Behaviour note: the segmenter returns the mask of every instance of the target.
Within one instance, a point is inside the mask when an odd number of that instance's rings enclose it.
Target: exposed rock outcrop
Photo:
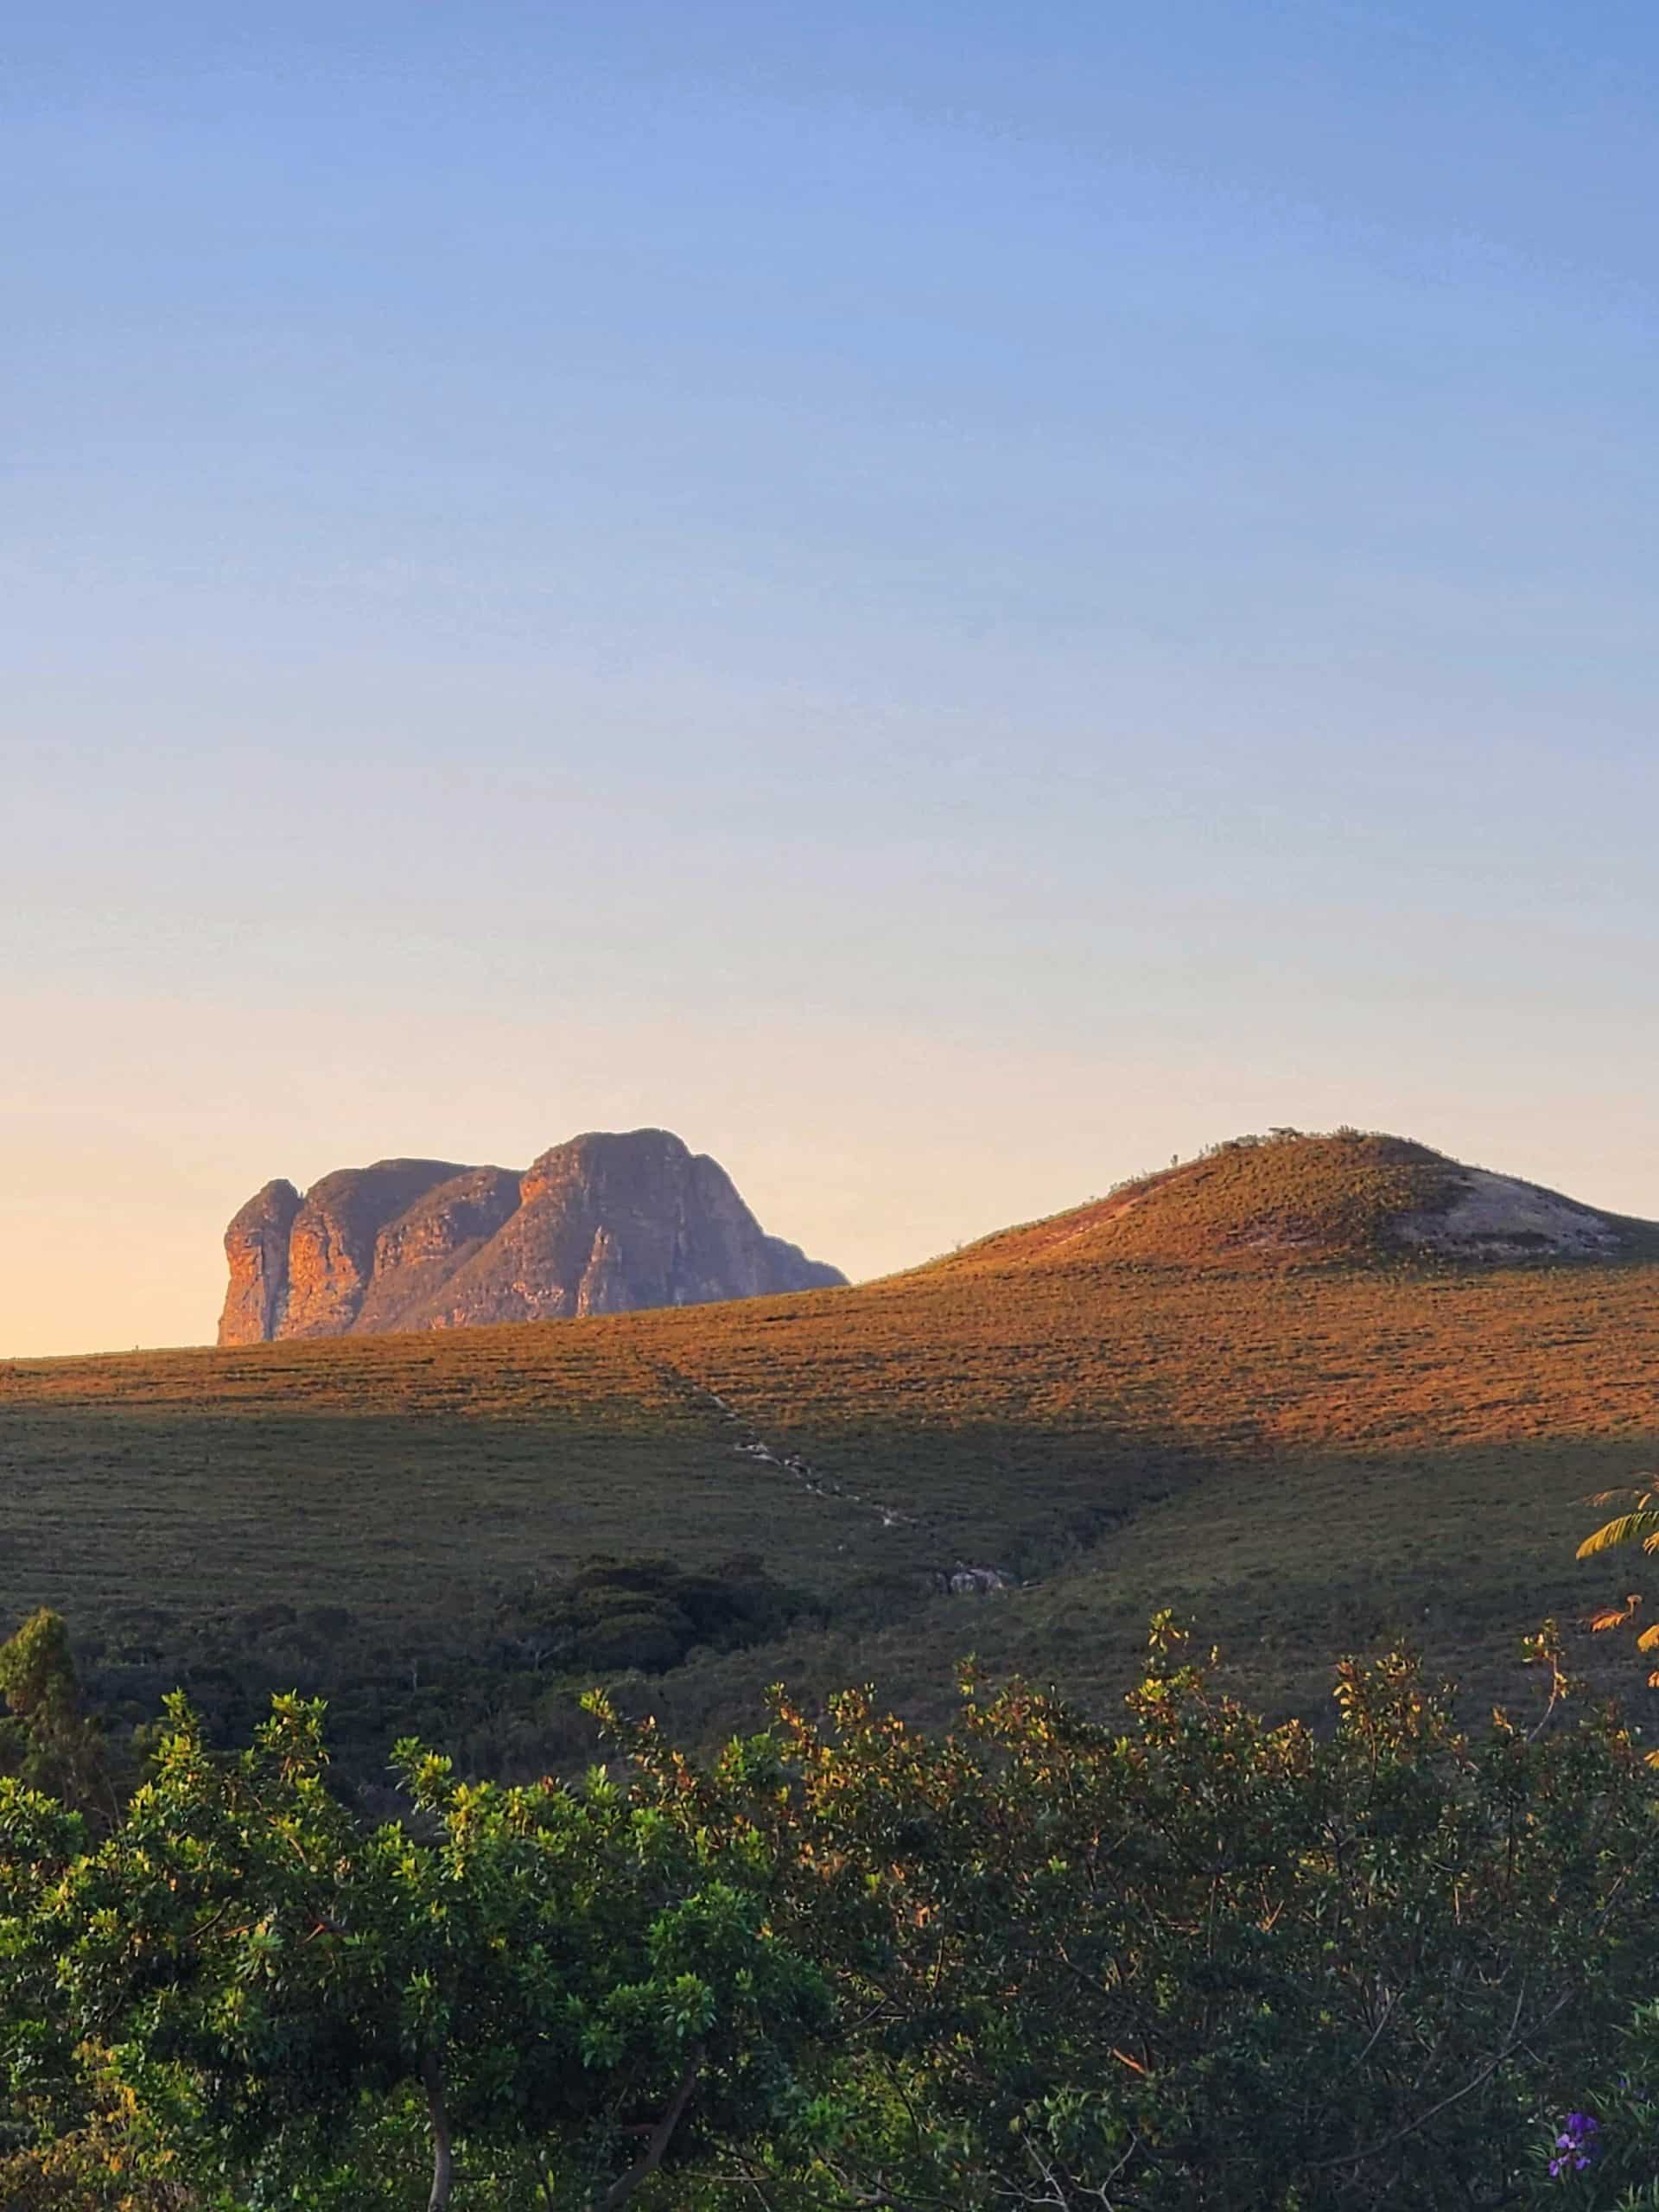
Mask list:
[[[1542,1256],[1555,1259],[1609,1259],[1621,1257],[1632,1240],[1632,1230],[1643,1228],[1541,1186],[1478,1168],[1461,1167],[1456,1173],[1448,1202],[1440,1211],[1403,1217],[1392,1232],[1396,1243],[1456,1257],[1501,1260]]]
[[[231,1277],[219,1328],[219,1342],[231,1344],[264,1340],[279,1334],[286,1319],[289,1243],[293,1224],[302,1205],[300,1193],[290,1182],[277,1179],[269,1183],[233,1217],[224,1238]]]
[[[666,1131],[589,1134],[549,1150],[524,1172],[404,1159],[327,1175],[303,1197],[286,1181],[270,1183],[235,1216],[225,1238],[231,1279],[218,1338],[220,1344],[463,1326],[494,1321],[568,1318],[836,1286],[845,1278],[783,1240],[765,1235],[722,1168]]]

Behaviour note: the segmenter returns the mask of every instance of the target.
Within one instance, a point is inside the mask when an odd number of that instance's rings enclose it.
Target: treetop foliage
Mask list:
[[[925,1734],[853,1690],[812,1713],[777,1693],[769,1724],[704,1762],[593,1700],[617,1756],[576,1783],[473,1782],[417,1741],[397,1747],[402,1813],[365,1826],[331,1789],[321,1708],[284,1696],[241,1752],[215,1752],[186,1701],[175,1698],[150,1770],[108,1833],[18,1773],[0,1783],[0,2063],[12,2153],[0,2185],[19,2204],[162,2208],[467,2206],[793,2212],[983,2212],[1010,2205],[1171,2212],[1343,2212],[1515,2204],[1548,2180],[1545,2152],[1652,1986],[1655,1784],[1615,1713],[1599,1708],[1525,1731],[1502,1714],[1471,1734],[1407,1653],[1339,1669],[1335,1732],[1269,1725],[1216,1690],[1208,1664],[1163,1616],[1122,1725],[1109,1727],[1034,1688],[965,1677],[955,1726]]]

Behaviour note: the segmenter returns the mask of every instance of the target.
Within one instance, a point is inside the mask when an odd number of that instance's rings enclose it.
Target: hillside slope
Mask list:
[[[1479,1177],[1391,1139],[1289,1139],[1225,1151],[1143,1186],[1132,1211],[1080,1210],[868,1287],[595,1319],[560,1329],[521,1326],[57,1362],[0,1368],[0,1605],[59,1604],[124,1681],[218,1665],[208,1629],[291,1609],[272,1668],[349,1702],[368,1676],[407,1684],[405,1725],[435,1725],[429,1675],[448,1638],[487,1640],[503,1592],[600,1554],[662,1554],[704,1566],[741,1550],[809,1594],[827,1618],[758,1652],[702,1656],[629,1692],[694,1729],[732,1724],[779,1674],[810,1688],[869,1677],[918,1713],[938,1709],[964,1650],[1108,1700],[1128,1677],[1149,1610],[1172,1602],[1224,1643],[1246,1687],[1284,1710],[1314,1703],[1333,1651],[1408,1630],[1483,1696],[1516,1694],[1518,1638],[1550,1611],[1571,1618],[1612,1592],[1607,1566],[1573,1561],[1584,1492],[1626,1480],[1659,1442],[1659,1269],[1651,1229],[1564,1200],[1569,1230],[1540,1230],[1529,1186],[1465,1249],[1446,1240]],[[1262,1174],[1291,1233],[1264,1240]],[[1586,1648],[1628,1681],[1628,1658]]]
[[[932,1265],[936,1268],[999,1270],[1032,1266],[1145,1261],[1206,1268],[1384,1262],[1410,1256],[1477,1262],[1659,1258],[1659,1225],[1606,1212],[1519,1179],[1465,1166],[1410,1140],[1351,1129],[1318,1136],[1287,1130],[1219,1144],[1196,1159],[1120,1185],[1103,1198],[1039,1222],[996,1233]]]

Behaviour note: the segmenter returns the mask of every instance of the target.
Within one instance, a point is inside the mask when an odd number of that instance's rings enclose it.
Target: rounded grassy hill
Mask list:
[[[1120,1185],[1103,1198],[1044,1220],[996,1233],[935,1264],[963,1270],[1081,1265],[1116,1262],[1238,1268],[1393,1262],[1413,1255],[1475,1262],[1620,1259],[1659,1254],[1659,1226],[1607,1213],[1522,1180],[1463,1165],[1410,1139],[1351,1128],[1316,1135],[1286,1129],[1228,1141],[1187,1161]]]

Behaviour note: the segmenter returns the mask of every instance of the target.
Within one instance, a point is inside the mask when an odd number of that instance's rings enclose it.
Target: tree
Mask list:
[[[1167,1618],[1158,1621],[1146,1676],[1112,1727],[1032,1688],[966,1683],[957,1726],[926,1735],[851,1692],[819,1719],[777,1698],[771,1726],[702,1764],[592,1701],[627,1757],[575,1787],[461,1782],[437,1753],[400,1745],[406,1817],[365,1828],[329,1790],[320,1707],[284,1697],[245,1752],[218,1755],[177,1699],[152,1774],[108,1835],[16,1777],[0,1783],[0,2075],[40,2167],[71,2152],[137,2209],[141,2187],[213,2212],[280,2202],[308,2212],[471,2202],[504,2212],[976,2212],[1020,2206],[1059,2212],[1468,2212],[1520,2202],[1549,2125],[1564,2133],[1653,1980],[1659,1937],[1643,1910],[1659,1858],[1653,1781],[1611,1710],[1526,1732],[1502,1715],[1471,1736],[1407,1654],[1339,1668],[1335,1733],[1269,1725],[1222,1694]]]
[[[183,2175],[205,2190],[296,2189],[341,2165],[384,2164],[389,2145],[408,2144],[410,2096],[424,2113],[431,2212],[448,2203],[461,2139],[484,2167],[532,2177],[544,2201],[614,2212],[656,2173],[785,2094],[792,2055],[827,2016],[821,1977],[766,1925],[766,1853],[760,1838],[706,1839],[594,1772],[582,1789],[457,1783],[447,1761],[411,1744],[398,1747],[411,1820],[362,1832],[327,1789],[320,1707],[284,1697],[247,1752],[230,1762],[213,1756],[179,1699],[155,1768],[117,1831],[88,1852],[79,1826],[21,1783],[0,1784],[0,1980],[10,2083],[44,2139],[85,2130],[118,2107],[132,2116],[128,2150],[142,2171]]]
[[[1124,1731],[1103,1727],[1058,1700],[1017,1687],[991,1697],[970,1683],[958,1729],[942,1741],[920,1736],[856,1696],[838,1700],[828,1729],[781,1711],[799,1796],[790,1808],[808,1889],[823,1891],[817,1951],[835,1969],[847,2036],[840,2078],[803,2131],[774,2134],[769,2164],[809,2177],[810,2206],[1043,2207],[1181,2212],[1499,2205],[1522,2183],[1543,2107],[1575,2091],[1654,1967],[1654,1936],[1619,1904],[1653,1876],[1652,1793],[1623,1729],[1606,1713],[1532,1740],[1503,1718],[1471,1741],[1407,1655],[1340,1669],[1336,1736],[1268,1726],[1219,1694],[1165,1619]],[[847,1869],[883,1908],[880,1940],[846,1912]]]
[[[1546,2109],[1568,2109],[1656,1963],[1653,1934],[1620,1904],[1653,1876],[1652,1789],[1614,1714],[1529,1733],[1502,1717],[1472,1739],[1407,1654],[1340,1668],[1336,1735],[1268,1726],[1221,1695],[1166,1619],[1122,1730],[1019,1685],[993,1695],[969,1681],[957,1727],[941,1738],[908,1728],[859,1693],[836,1699],[822,1723],[778,1700],[774,1751],[744,1815],[764,1830],[777,1876],[772,1910],[795,1949],[823,1964],[840,2018],[812,2095],[779,2111],[733,2155],[737,2176],[722,2187],[706,2174],[696,2204],[973,2212],[995,2205],[1174,2212],[1298,2206],[1304,2212],[1499,2205],[1522,2188]],[[701,1775],[647,1737],[634,1747],[639,1767],[700,1821],[741,1800],[740,1774]]]
[[[103,1824],[114,1821],[118,1809],[100,1732],[85,1710],[66,1624],[58,1613],[42,1607],[29,1617],[0,1648],[0,1694],[4,1698],[8,1717],[0,1723],[0,1768],[85,1811]]]

